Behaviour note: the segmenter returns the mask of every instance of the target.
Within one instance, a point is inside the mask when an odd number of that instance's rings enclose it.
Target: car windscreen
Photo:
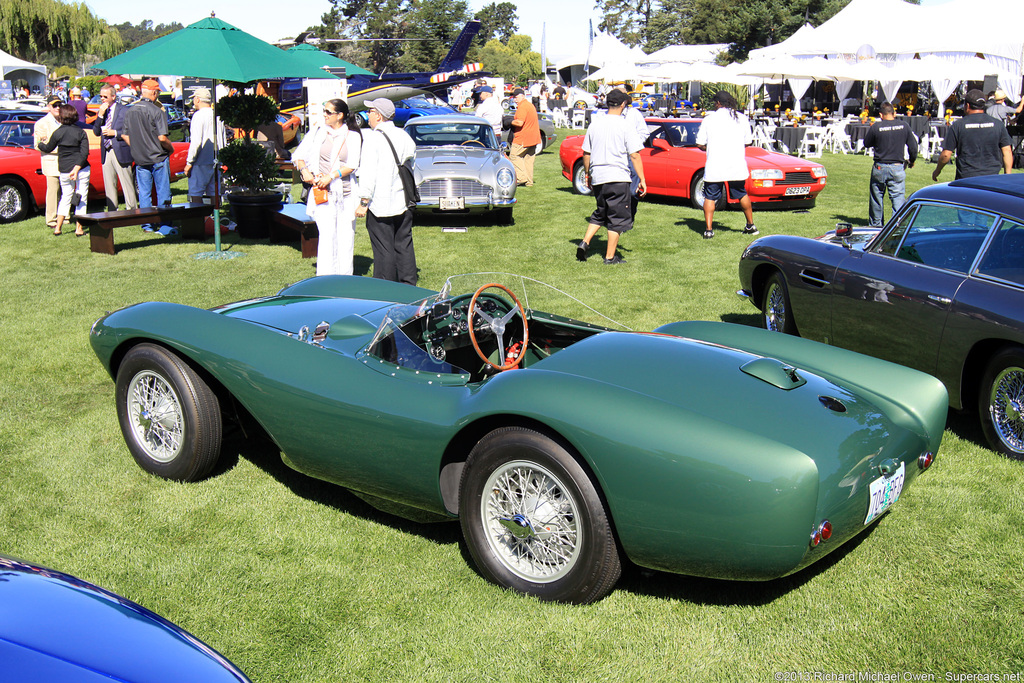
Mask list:
[[[691,147],[696,145],[697,134],[700,126],[700,121],[679,121],[675,122],[668,122],[648,123],[649,143],[657,139],[664,139],[673,147]]]
[[[494,136],[492,128],[488,125],[470,121],[468,122],[426,123],[407,124],[405,131],[411,136],[417,147],[473,145],[489,148],[497,148],[497,141]]]

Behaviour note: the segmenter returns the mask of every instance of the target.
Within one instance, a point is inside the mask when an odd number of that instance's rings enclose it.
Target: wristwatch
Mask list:
[[[369,198],[362,198],[360,201],[360,206],[365,208],[369,206],[370,200]]]

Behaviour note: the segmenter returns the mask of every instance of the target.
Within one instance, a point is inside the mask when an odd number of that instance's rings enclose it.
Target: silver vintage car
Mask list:
[[[505,155],[489,123],[483,118],[454,114],[419,117],[409,121],[404,128],[416,143],[415,176],[421,196],[416,211],[444,214],[464,214],[472,212],[493,212],[499,224],[512,224],[516,189],[515,172],[512,164]]]

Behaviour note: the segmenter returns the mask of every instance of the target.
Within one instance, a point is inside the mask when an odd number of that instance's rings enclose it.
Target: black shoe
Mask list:
[[[706,230],[703,234],[703,239],[712,239],[714,236],[714,232],[711,230]]]
[[[758,235],[759,231],[754,224],[747,224],[743,231],[743,234],[748,235]]]
[[[577,260],[582,261],[587,261],[587,251],[589,247],[589,243],[582,241],[577,245],[576,256]]]
[[[602,260],[605,265],[614,265],[624,263],[627,261],[617,254],[610,258],[606,258]]]

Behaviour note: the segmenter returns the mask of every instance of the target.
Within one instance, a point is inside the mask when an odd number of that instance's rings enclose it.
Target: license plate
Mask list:
[[[461,210],[465,208],[463,197],[440,197],[440,210]]]
[[[811,189],[809,186],[799,186],[797,187],[787,187],[785,191],[785,196],[796,195],[805,195],[810,193]]]
[[[905,481],[905,465],[901,462],[898,470],[892,475],[888,477],[881,477],[871,482],[870,487],[869,509],[864,524],[868,524],[882,514],[898,500]]]

